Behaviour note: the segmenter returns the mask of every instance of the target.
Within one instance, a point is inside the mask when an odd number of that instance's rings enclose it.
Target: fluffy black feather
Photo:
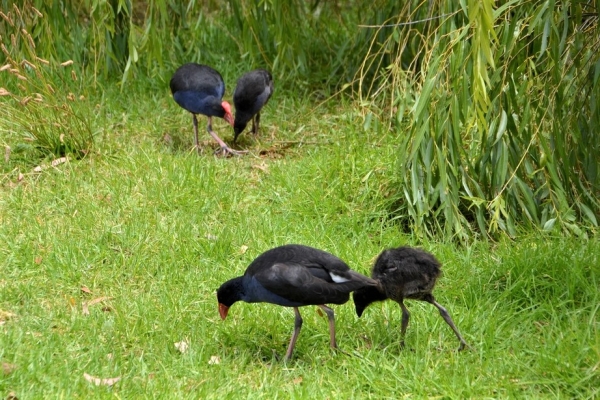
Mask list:
[[[249,121],[253,120],[252,133],[255,134],[258,132],[260,120],[260,111],[265,106],[272,95],[274,90],[273,79],[271,73],[263,69],[256,69],[245,74],[238,79],[233,97],[233,101],[235,108],[234,133],[234,143],[246,127]]]
[[[410,315],[404,303],[404,299],[414,299],[428,302],[438,308],[441,315],[455,333],[460,343],[459,351],[465,347],[466,343],[458,331],[446,309],[436,302],[432,294],[436,281],[441,274],[441,264],[433,255],[421,249],[405,247],[384,250],[378,257],[372,269],[371,276],[378,282],[377,286],[366,287],[356,290],[353,294],[353,298],[357,315],[360,317],[368,306],[374,302],[389,299],[396,301],[402,309],[401,334],[401,344],[404,345],[404,338]]]

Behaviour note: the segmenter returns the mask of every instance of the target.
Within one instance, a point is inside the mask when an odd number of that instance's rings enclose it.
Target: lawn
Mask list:
[[[251,151],[244,157],[224,158],[214,157],[215,142],[202,130],[203,155],[194,152],[191,117],[172,101],[166,85],[89,94],[89,114],[97,145],[86,158],[52,166],[44,159],[40,173],[26,163],[5,165],[0,187],[0,396],[20,398],[392,398],[596,398],[600,390],[599,282],[600,250],[597,236],[585,240],[525,231],[517,238],[459,245],[449,240],[422,240],[401,230],[389,213],[394,196],[398,134],[372,125],[365,130],[360,107],[337,99],[321,104],[278,89],[263,113],[260,137],[242,134],[240,146]],[[291,362],[280,362],[293,329],[293,310],[267,304],[235,303],[225,321],[219,318],[215,291],[222,282],[242,273],[253,259],[267,249],[286,243],[304,243],[336,254],[365,275],[383,248],[413,244],[433,252],[443,264],[444,273],[433,294],[448,310],[472,349],[457,353],[458,341],[432,305],[407,301],[412,314],[405,350],[399,347],[401,309],[393,302],[375,304],[359,320],[351,302],[335,308],[340,353],[329,349],[327,321],[313,306],[300,309],[305,321]],[[228,143],[234,132],[221,120],[213,126]]]

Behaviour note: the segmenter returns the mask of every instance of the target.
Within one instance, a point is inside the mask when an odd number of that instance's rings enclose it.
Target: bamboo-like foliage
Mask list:
[[[357,29],[357,24],[378,18],[384,9],[390,10],[396,8],[389,6],[390,2],[381,0],[349,2],[331,2],[296,0],[268,0],[257,2],[229,0],[235,23],[230,30],[231,35],[235,37],[240,53],[254,65],[261,65],[270,68],[281,80],[293,82],[295,88],[311,85],[318,88],[324,88],[346,82],[352,77],[366,50],[364,39]]]
[[[59,60],[70,59],[92,72],[95,77],[110,78],[121,78],[123,83],[129,78],[139,72],[150,75],[162,74],[166,62],[171,69],[171,61],[176,62],[196,49],[205,47],[210,50],[220,44],[214,39],[215,33],[214,25],[204,25],[205,15],[216,6],[207,1],[198,6],[194,0],[185,2],[160,0],[142,1],[120,0],[92,0],[51,2],[43,0],[31,0],[24,3],[36,8],[42,16],[36,22],[29,33],[36,46],[36,52],[39,57],[49,60]],[[12,1],[0,0],[0,8],[5,14],[12,12]],[[203,58],[209,61],[217,57],[203,53]],[[0,35],[5,27],[0,25]]]
[[[398,26],[397,33],[389,37],[388,41],[399,41],[405,49],[413,36],[422,37],[423,49],[406,68],[403,63],[401,50],[381,76],[389,83],[375,93],[385,93],[390,112],[396,116],[406,134],[400,137],[398,186],[400,200],[396,211],[409,229],[423,235],[439,233],[466,241],[475,233],[494,236],[500,232],[515,236],[519,225],[528,225],[549,231],[555,226],[578,235],[585,234],[581,226],[597,228],[600,211],[600,183],[598,175],[600,144],[595,134],[600,130],[600,72],[598,10],[590,2],[506,1],[498,5],[492,0],[447,2],[412,3],[417,10],[403,15],[405,21],[422,19],[434,14],[442,17],[426,24]],[[365,60],[378,60],[376,52]]]
[[[395,3],[385,0],[345,2],[333,2],[294,0],[249,2],[242,0],[185,1],[165,0],[136,1],[126,0],[93,0],[50,2],[43,0],[29,0],[45,17],[35,25],[30,33],[37,47],[38,56],[48,59],[69,59],[93,72],[95,77],[120,78],[123,84],[137,76],[162,76],[165,80],[175,66],[183,62],[196,61],[218,66],[223,63],[246,63],[249,68],[261,66],[272,70],[280,84],[317,89],[330,87],[351,80],[367,49],[365,45],[370,37],[370,33],[356,28],[359,23],[379,23],[400,9]],[[10,12],[12,2],[0,0],[0,9]],[[379,33],[379,41],[384,43],[387,31]]]
[[[77,88],[80,77],[71,59],[61,63],[38,56],[37,48],[31,33],[36,27],[44,24],[43,14],[28,1],[18,7],[14,4],[11,10],[0,14],[3,22],[0,45],[4,61],[0,68],[0,97],[0,123],[4,144],[13,146],[15,155],[21,152],[34,154],[30,162],[38,158],[50,155],[61,156],[68,154],[81,157],[88,153],[93,143],[90,123],[79,107],[82,99],[69,89]]]

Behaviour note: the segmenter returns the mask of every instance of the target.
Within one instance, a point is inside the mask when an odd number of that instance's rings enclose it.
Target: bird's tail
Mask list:
[[[350,269],[350,274],[353,278],[352,281],[356,281],[361,283],[362,285],[360,286],[376,286],[380,285],[378,281],[361,274],[355,271],[351,270]]]

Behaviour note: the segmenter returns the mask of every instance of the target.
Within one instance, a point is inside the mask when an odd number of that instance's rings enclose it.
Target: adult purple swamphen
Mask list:
[[[317,304],[328,316],[330,335],[330,346],[336,349],[334,311],[325,305],[327,303],[342,304],[348,301],[350,292],[368,286],[377,285],[375,281],[350,269],[346,263],[332,254],[307,246],[290,244],[271,249],[258,256],[249,266],[243,276],[237,277],[222,284],[217,292],[220,316],[223,320],[227,317],[229,308],[237,301],[243,301],[248,303],[265,302],[294,308],[295,318],[294,331],[285,356],[286,361],[290,359],[303,322],[298,307]]]
[[[272,94],[274,89],[272,75],[267,71],[263,69],[256,69],[245,74],[238,79],[233,98],[233,102],[235,107],[234,134],[234,143],[246,127],[248,122],[252,119],[252,133],[256,135],[259,128],[260,116],[260,112],[263,107],[268,101]]]
[[[401,346],[404,347],[404,339],[409,320],[410,314],[403,301],[405,299],[411,299],[425,301],[435,306],[445,321],[452,329],[460,342],[459,351],[464,349],[467,344],[459,332],[446,309],[435,301],[432,291],[438,278],[441,274],[441,264],[433,255],[423,250],[404,246],[398,248],[384,250],[377,259],[373,267],[371,277],[379,282],[378,286],[365,287],[353,292],[353,298],[357,315],[360,317],[367,306],[376,301],[382,301],[389,298],[397,302],[402,309],[401,332]]]
[[[217,117],[225,119],[229,124],[233,126],[233,118],[230,103],[221,100],[225,92],[225,85],[220,73],[211,67],[195,63],[187,63],[177,69],[170,81],[170,87],[174,100],[184,109],[192,113],[195,137],[195,145],[199,154],[200,152],[198,136],[198,127],[197,114],[208,116],[207,132],[219,143],[222,154],[240,154],[243,153],[232,149],[227,146],[212,129],[212,117]]]

